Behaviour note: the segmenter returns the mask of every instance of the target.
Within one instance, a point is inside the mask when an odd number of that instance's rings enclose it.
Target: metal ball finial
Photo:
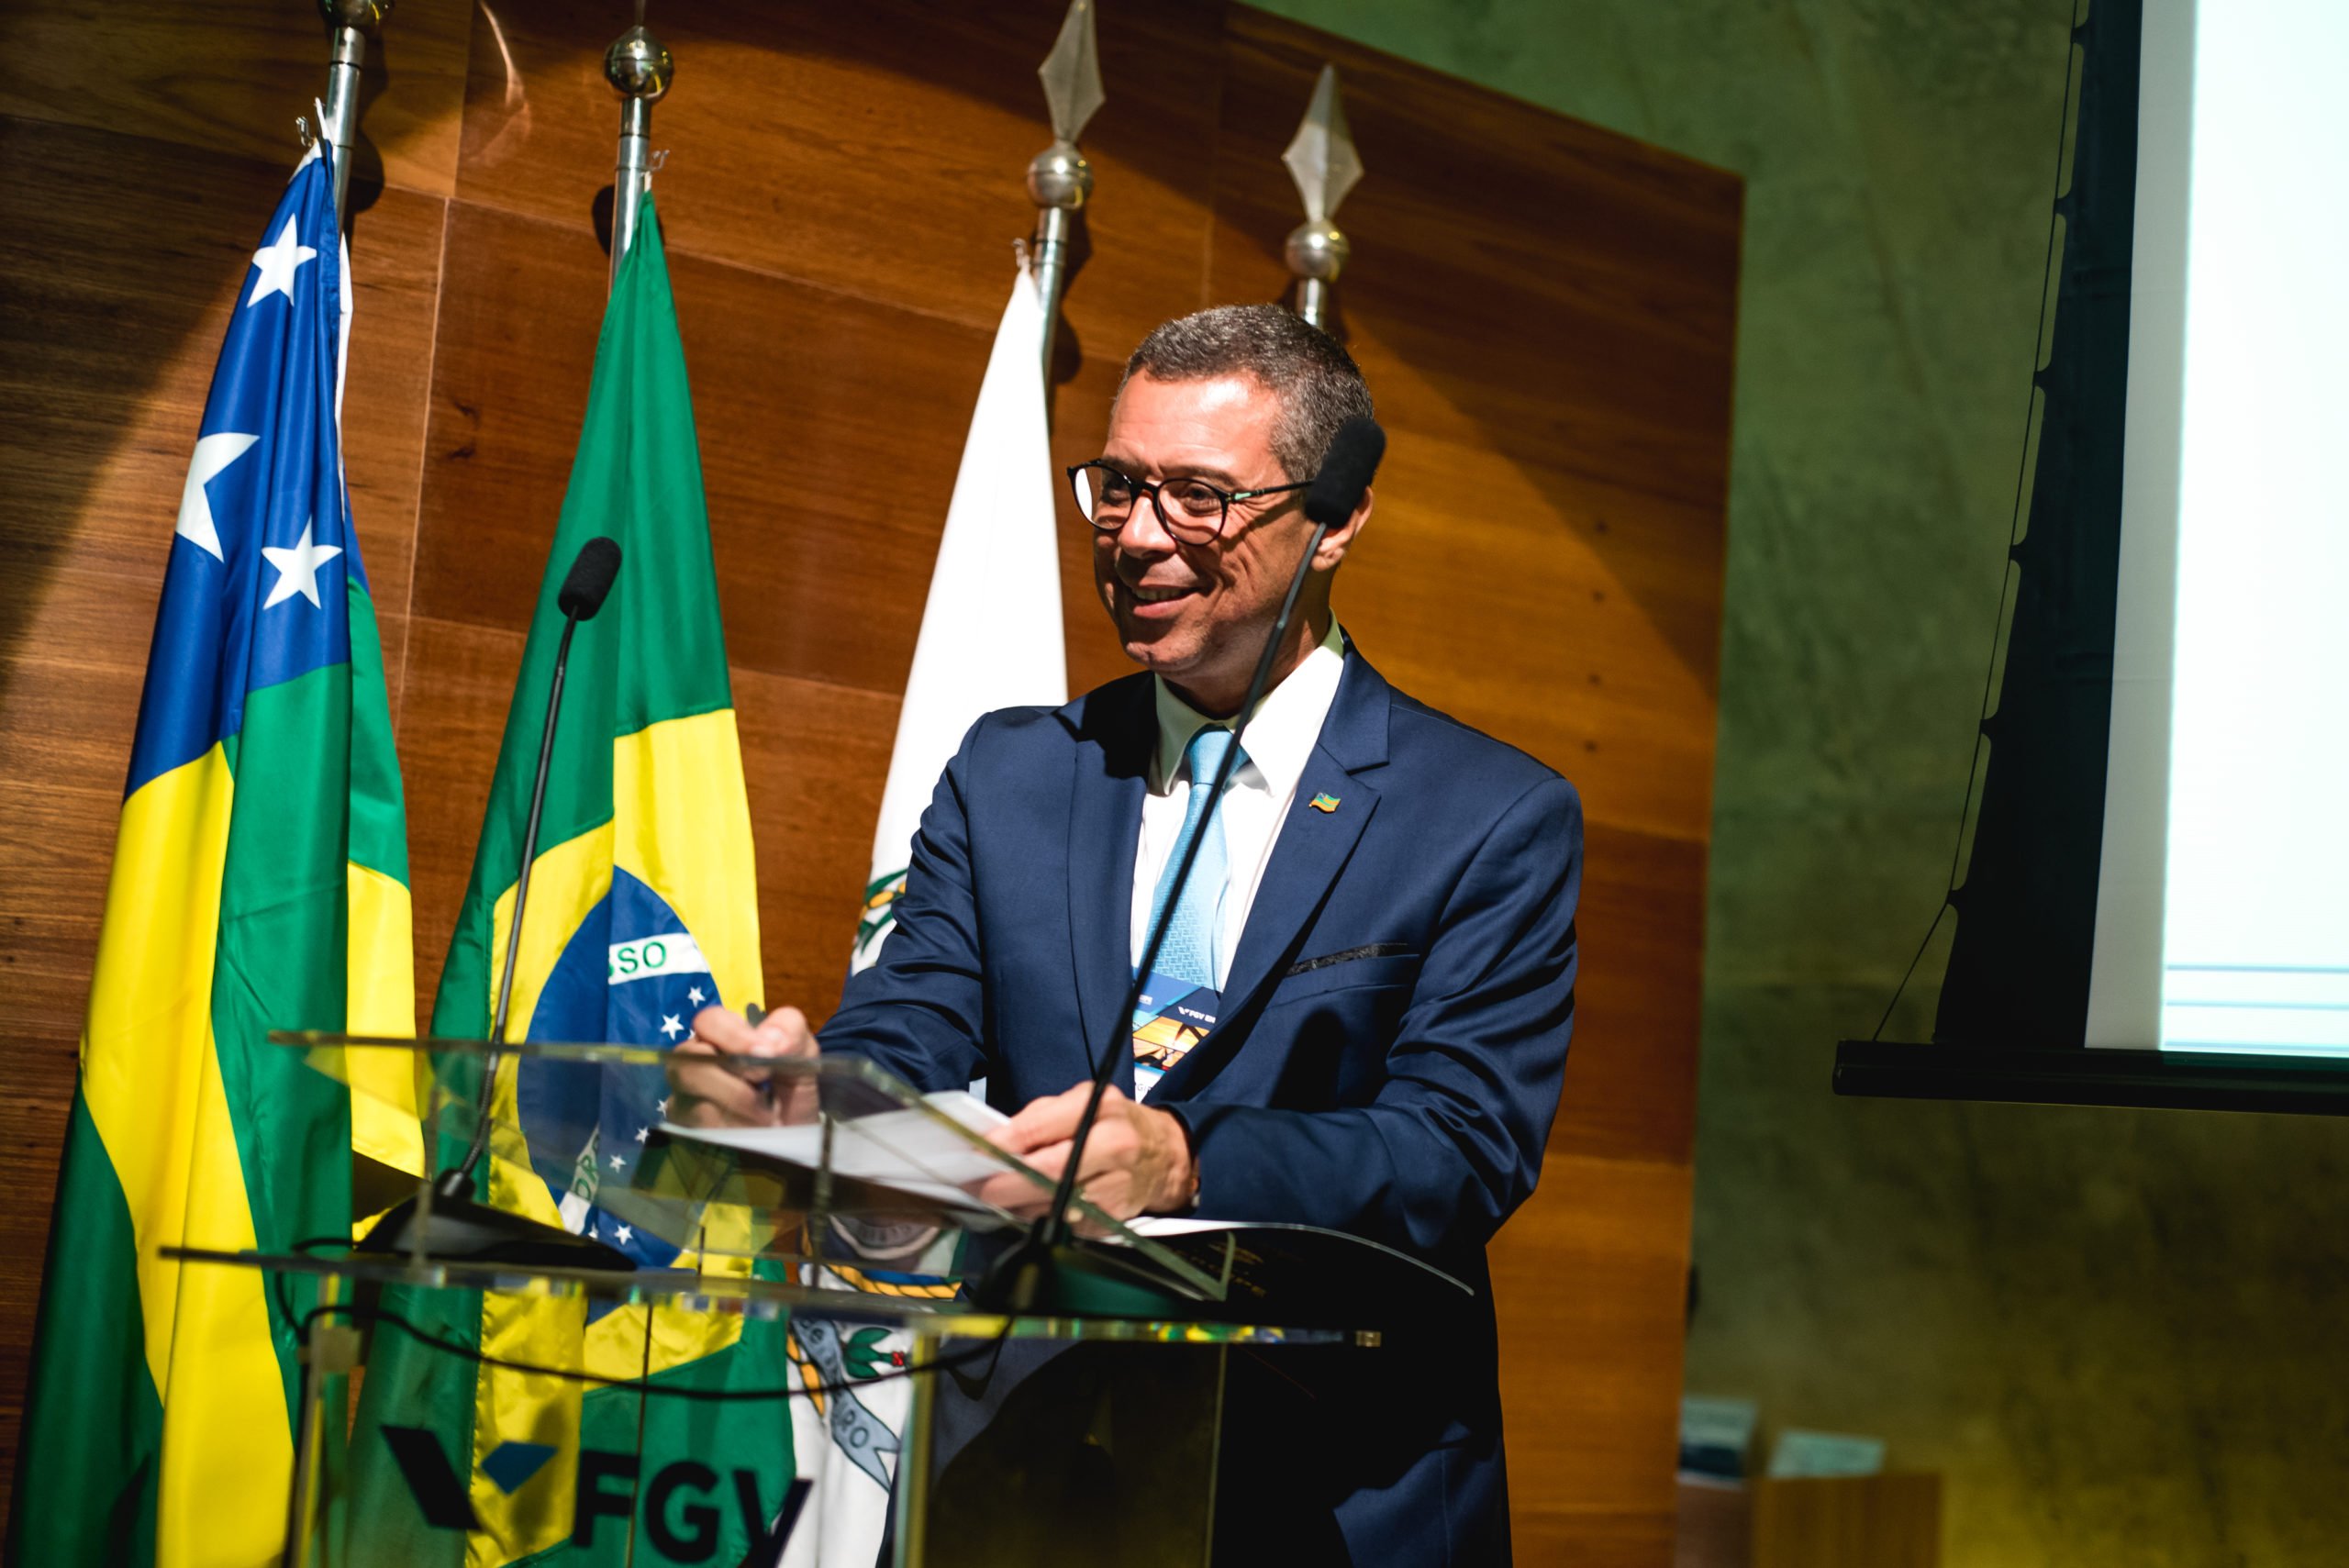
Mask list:
[[[1325,282],[1335,282],[1350,255],[1350,244],[1343,233],[1331,222],[1325,219],[1298,226],[1286,239],[1284,255],[1288,270],[1297,277]]]
[[[636,25],[624,33],[608,49],[604,64],[607,79],[624,95],[649,103],[659,101],[674,82],[674,61],[671,52],[645,27]]]
[[[350,28],[371,33],[378,28],[393,8],[395,0],[318,0],[320,12],[326,20],[334,28]]]
[[[1076,147],[1065,141],[1058,141],[1031,160],[1026,177],[1027,191],[1037,206],[1073,211],[1083,207],[1092,190],[1094,180],[1090,165]]]

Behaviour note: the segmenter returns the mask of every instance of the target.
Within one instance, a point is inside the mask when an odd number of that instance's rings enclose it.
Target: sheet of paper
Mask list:
[[[1241,1229],[1250,1228],[1246,1222],[1198,1218],[1194,1217],[1145,1215],[1136,1217],[1125,1223],[1137,1235],[1152,1238],[1182,1236],[1211,1231]]]
[[[973,1200],[965,1186],[1008,1169],[1000,1160],[922,1112],[908,1107],[833,1123],[830,1168],[839,1176],[885,1185],[934,1201],[985,1213],[995,1212]],[[777,1127],[699,1128],[664,1122],[661,1130],[674,1137],[719,1146],[812,1169],[822,1163],[824,1129],[820,1124]],[[962,1127],[984,1134],[1009,1118],[963,1090],[926,1095],[925,1102]]]

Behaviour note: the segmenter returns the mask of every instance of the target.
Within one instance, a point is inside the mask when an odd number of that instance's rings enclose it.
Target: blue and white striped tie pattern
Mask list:
[[[1211,1023],[1222,954],[1222,905],[1229,879],[1229,860],[1220,814],[1208,819],[1216,780],[1234,742],[1230,730],[1211,726],[1196,732],[1185,752],[1190,786],[1184,822],[1162,871],[1152,902],[1149,930],[1162,918],[1186,847],[1204,830],[1197,858],[1161,947],[1143,1004],[1134,1019],[1138,1092],[1143,1095]],[[1243,747],[1234,765],[1234,773],[1248,761]]]

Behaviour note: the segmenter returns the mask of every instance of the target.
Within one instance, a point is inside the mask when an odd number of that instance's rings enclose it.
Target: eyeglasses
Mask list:
[[[1067,472],[1080,514],[1099,532],[1115,533],[1124,527],[1141,496],[1148,496],[1167,533],[1180,541],[1195,544],[1209,543],[1219,537],[1233,503],[1309,488],[1311,480],[1231,493],[1197,478],[1175,477],[1154,483],[1135,479],[1097,459],[1071,466]]]

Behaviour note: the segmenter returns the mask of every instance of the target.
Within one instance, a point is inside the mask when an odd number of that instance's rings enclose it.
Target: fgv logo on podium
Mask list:
[[[644,1477],[642,1455],[583,1447],[579,1451],[571,1543],[591,1549],[607,1520],[624,1529],[641,1524],[642,1538],[667,1563],[690,1564],[712,1562],[723,1544],[723,1504],[730,1502],[751,1547],[751,1561],[773,1562],[789,1539],[811,1488],[808,1480],[791,1479],[772,1516],[763,1507],[759,1473],[737,1468],[727,1478],[699,1461],[681,1458]],[[434,1529],[470,1532],[481,1529],[465,1485],[438,1436],[424,1428],[386,1425],[380,1429],[424,1518]],[[508,1440],[483,1460],[482,1473],[508,1496],[535,1480],[559,1451],[551,1445]]]

